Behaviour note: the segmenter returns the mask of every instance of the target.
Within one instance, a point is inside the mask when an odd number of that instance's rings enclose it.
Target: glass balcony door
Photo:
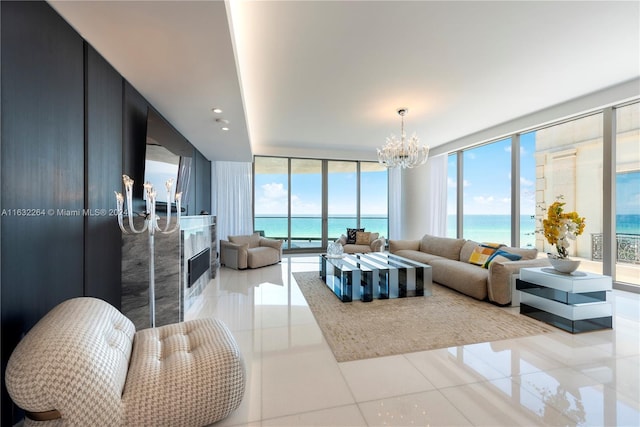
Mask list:
[[[347,228],[357,228],[358,224],[358,185],[357,162],[347,161],[328,161],[328,182],[327,201],[328,240],[332,241],[345,234]]]
[[[615,109],[616,119],[616,213],[616,258],[615,273],[616,281],[640,286],[640,102]]]
[[[296,159],[291,159],[291,233],[290,248],[322,248],[322,160]]]
[[[290,251],[318,251],[326,248],[327,242],[336,240],[350,228],[360,227],[384,237],[388,236],[388,171],[376,162],[338,161],[331,160],[267,157],[257,156],[254,162],[254,229],[267,237],[284,240],[283,249]]]

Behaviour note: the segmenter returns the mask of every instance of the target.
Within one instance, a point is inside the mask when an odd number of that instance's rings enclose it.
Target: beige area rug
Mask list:
[[[428,350],[535,335],[553,331],[551,327],[522,315],[509,313],[487,302],[478,301],[435,283],[432,288],[433,296],[382,300],[365,303],[358,301],[343,304],[320,278],[318,271],[293,274],[338,362],[355,360]]]

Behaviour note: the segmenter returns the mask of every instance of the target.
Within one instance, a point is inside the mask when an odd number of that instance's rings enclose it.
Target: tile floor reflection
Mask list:
[[[245,397],[239,409],[215,426],[441,426],[533,426],[537,425],[574,426],[640,426],[640,295],[613,290],[614,329],[573,335],[560,330],[544,335],[341,363],[337,363],[292,275],[293,271],[318,271],[318,256],[286,256],[280,264],[255,270],[237,271],[222,267],[185,318],[217,317],[226,323],[239,343],[247,368],[247,387]],[[517,314],[517,308],[505,308]]]

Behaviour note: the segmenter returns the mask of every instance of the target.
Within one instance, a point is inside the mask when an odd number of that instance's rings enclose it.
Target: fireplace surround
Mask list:
[[[216,240],[216,217],[208,215],[182,217],[179,233],[167,234],[158,233],[155,237],[155,286],[156,326],[160,326],[183,321],[185,311],[194,304],[211,279],[216,276],[218,265],[218,256]],[[148,279],[148,261],[147,237],[144,233],[140,235],[122,234],[122,313],[132,320],[137,329],[149,327]],[[142,217],[134,221],[144,221]]]

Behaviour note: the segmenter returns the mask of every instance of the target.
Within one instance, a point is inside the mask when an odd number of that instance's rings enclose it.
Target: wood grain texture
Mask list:
[[[2,217],[1,279],[2,293],[2,376],[10,354],[22,335],[48,311],[63,300],[83,294],[83,216],[72,214],[84,208],[83,40],[46,2],[1,2],[2,146],[2,186],[1,205],[6,215]],[[2,425],[10,425],[15,419],[12,406],[2,379]]]
[[[85,260],[84,295],[103,299],[119,309],[121,298],[121,233],[114,215],[115,203],[114,190],[121,189],[122,161],[122,78],[111,65],[86,43],[85,61],[86,133],[86,209],[89,214],[85,216]]]

